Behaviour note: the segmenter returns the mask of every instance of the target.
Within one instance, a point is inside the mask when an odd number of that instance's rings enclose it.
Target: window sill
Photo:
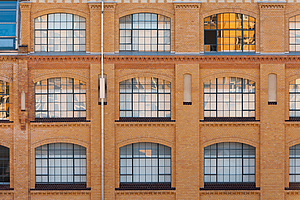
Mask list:
[[[86,120],[86,118],[35,118],[35,121],[31,121],[31,123],[47,122],[90,122],[90,120]]]
[[[254,121],[258,121],[260,120],[256,120],[255,117],[204,117],[204,120],[200,120],[200,122],[243,122]]]
[[[277,102],[268,102],[268,105],[277,105]]]
[[[204,188],[200,188],[200,190],[260,190],[260,187],[256,187],[256,184],[254,183],[205,183],[204,186]]]
[[[146,55],[144,56],[149,55],[154,55],[163,56],[168,55],[166,56],[170,55],[174,55],[174,53],[169,52],[165,51],[167,52],[150,52],[134,51],[123,51],[119,52],[119,54],[114,54],[117,55],[123,56],[130,55]]]
[[[171,187],[171,183],[120,183],[120,184],[119,188],[115,188],[115,190],[173,190],[177,189],[175,187]]]
[[[119,120],[115,120],[115,122],[175,122],[175,120],[171,120],[171,118],[167,117],[156,117],[158,118],[152,117],[120,117],[120,119]]]
[[[8,184],[0,184],[0,190],[14,190],[14,188],[10,188],[10,183],[6,183]]]
[[[300,190],[300,183],[298,182],[292,182],[294,183],[289,183],[289,187],[285,187],[285,190]]]
[[[31,188],[30,190],[91,190],[91,188],[87,188],[86,185],[87,184],[37,184],[36,183],[35,188]]]
[[[192,102],[183,102],[183,105],[192,105]]]
[[[5,120],[0,120],[0,123],[13,123],[13,121]]]
[[[285,121],[287,122],[300,121],[300,117],[289,117],[289,118],[290,119]]]

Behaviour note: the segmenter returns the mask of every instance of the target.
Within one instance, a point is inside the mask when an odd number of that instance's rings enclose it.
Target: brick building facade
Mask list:
[[[232,0],[182,1],[160,0],[119,0],[115,2],[104,1],[104,71],[107,89],[104,120],[105,124],[104,156],[105,182],[104,199],[300,199],[300,177],[300,63],[300,8],[298,0],[278,1]],[[99,82],[101,55],[101,2],[85,0],[33,0],[29,1],[0,1],[0,199],[58,200],[63,199],[81,200],[101,198],[101,139],[99,91]]]

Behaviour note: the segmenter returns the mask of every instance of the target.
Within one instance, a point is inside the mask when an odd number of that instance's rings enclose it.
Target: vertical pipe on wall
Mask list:
[[[104,98],[101,98],[101,199],[104,200]],[[103,63],[104,56],[103,53],[103,28],[104,30],[103,23],[104,25],[103,20],[104,4],[104,0],[102,0],[101,5],[101,79],[103,79],[104,78],[103,73],[104,70],[102,69],[104,68]]]

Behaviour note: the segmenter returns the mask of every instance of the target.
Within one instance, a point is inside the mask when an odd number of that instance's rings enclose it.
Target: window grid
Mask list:
[[[204,183],[210,183],[217,182],[215,183],[244,182],[255,182],[255,148],[249,145],[238,143],[227,142],[211,145],[204,148]]]
[[[150,77],[152,78],[139,77],[141,78],[134,78],[123,81],[119,83],[120,107],[120,117],[171,117],[171,83],[167,81],[156,78]]]
[[[298,79],[291,81],[289,84],[289,117],[300,117],[300,79]]]
[[[38,51],[47,52],[57,52],[80,51],[86,51],[86,19],[77,15],[62,13],[58,13],[54,14],[50,14],[42,16],[35,18],[35,51],[40,52]]]
[[[223,52],[255,52],[255,18],[251,17],[247,15],[236,13],[223,13],[221,14],[217,14],[209,16],[204,19],[204,23],[205,37],[212,37],[209,35],[215,35],[215,38],[210,38],[208,43],[208,38],[205,38],[205,51],[208,52],[212,51]]]
[[[17,32],[18,28],[17,10],[18,2],[16,1],[3,1],[1,2],[0,3],[0,48],[2,50],[11,50],[16,49]]]
[[[40,81],[35,84],[35,118],[68,118],[79,117],[83,118],[86,117],[86,86],[85,82],[71,78],[52,78],[46,80]]]
[[[60,143],[55,143],[51,144],[47,144],[36,148],[35,152],[36,156],[35,163],[36,161],[36,184],[51,184],[55,183],[61,184],[68,183],[86,183],[86,148],[74,144]]]
[[[218,78],[208,81],[204,83],[204,117],[255,117],[255,82],[249,80],[236,77],[224,77],[222,78]]]
[[[160,144],[154,143],[135,143],[124,146],[120,148],[120,182],[123,183],[159,183],[164,183],[171,182],[171,148]]]
[[[9,155],[9,148],[5,147],[0,145],[0,185],[3,184],[9,184],[10,182],[10,169],[9,160],[10,162]]]
[[[0,80],[0,120],[9,120],[9,83]]]
[[[171,45],[170,37],[171,39],[170,32],[170,25],[171,21],[170,18],[160,15],[148,13],[139,13],[125,16],[120,18],[119,23],[120,23],[119,28],[119,33],[120,37],[119,46],[120,51],[170,51],[170,43]]]
[[[294,52],[295,51],[300,51],[300,15],[296,15],[298,16],[291,17],[289,20],[289,50]]]

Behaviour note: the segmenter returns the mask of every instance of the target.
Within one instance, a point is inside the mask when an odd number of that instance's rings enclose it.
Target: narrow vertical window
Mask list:
[[[9,148],[5,147],[0,145],[0,165],[0,185],[10,184],[10,168],[9,161],[10,163],[9,154]]]
[[[184,74],[183,77],[183,104],[186,105],[191,105],[192,103],[192,75],[188,74]]]
[[[9,83],[0,80],[0,120],[9,120],[9,88]]]
[[[300,120],[300,79],[295,79],[297,80],[290,81],[289,86],[289,119],[292,120]]]
[[[268,103],[271,104],[276,104],[277,100],[277,75],[275,74],[269,74],[268,77]]]

